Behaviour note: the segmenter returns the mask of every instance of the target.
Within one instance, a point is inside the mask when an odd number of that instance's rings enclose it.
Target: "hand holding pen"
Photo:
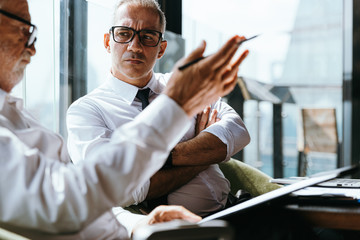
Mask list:
[[[201,57],[199,58],[198,58],[183,65],[178,68],[179,70],[183,70],[192,65],[205,58],[206,57]],[[239,44],[238,42],[239,45],[245,42],[255,38],[259,36],[260,35],[256,35],[254,36],[253,36],[249,38],[241,40]]]
[[[215,102],[218,98],[227,94],[233,90],[237,82],[237,75],[239,66],[248,54],[248,50],[245,50],[238,58],[234,59],[233,58],[240,45],[245,38],[236,35],[228,40],[217,52],[204,58],[202,57],[206,47],[205,41],[187,57],[179,61],[174,68],[172,76],[169,81],[164,92],[168,96],[178,103],[189,116],[193,116],[202,110],[205,106]],[[179,70],[179,66],[193,61],[200,58],[204,60],[200,61],[198,59],[196,64],[194,63],[185,68],[187,70]],[[183,87],[177,87],[181,85]]]

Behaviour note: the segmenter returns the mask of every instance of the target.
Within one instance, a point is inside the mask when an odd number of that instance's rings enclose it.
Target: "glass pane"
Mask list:
[[[299,110],[304,107],[321,108],[336,108],[337,122],[340,142],[342,135],[342,50],[343,0],[337,0],[330,1],[324,0],[257,0],[247,1],[225,0],[221,1],[213,0],[183,0],[183,36],[185,40],[187,54],[197,46],[203,38],[209,45],[205,54],[210,54],[218,49],[230,35],[238,34],[248,37],[258,34],[261,35],[240,47],[238,54],[246,48],[251,52],[240,68],[239,75],[247,82],[257,82],[266,86],[267,92],[284,102],[282,109],[283,131],[283,164],[285,177],[297,175],[298,145],[299,138],[298,127],[301,122]],[[271,175],[273,174],[272,102],[255,99],[250,101],[246,101],[244,107],[244,120],[252,139],[251,143],[245,148],[244,155],[245,161]],[[329,157],[326,153],[311,159],[309,174],[336,167],[336,156]]]
[[[58,123],[57,112],[57,99],[56,90],[57,80],[58,46],[56,45],[56,41],[58,29],[58,25],[55,24],[58,16],[58,11],[54,11],[54,1],[40,0],[33,0],[29,5],[30,13],[32,17],[32,23],[38,27],[38,33],[37,40],[35,44],[36,50],[36,55],[32,59],[26,70],[25,76],[23,80],[14,90],[14,94],[20,97],[24,98],[26,107],[31,114],[45,126],[53,130],[57,130]]]
[[[103,43],[104,38],[104,34],[108,32],[112,24],[113,9],[115,1],[113,0],[92,0],[88,2],[88,79],[87,88],[88,92],[99,86],[106,78],[106,77],[110,72],[111,61],[110,56],[106,50]]]

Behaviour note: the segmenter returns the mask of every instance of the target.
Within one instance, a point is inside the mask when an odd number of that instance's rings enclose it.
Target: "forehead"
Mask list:
[[[28,4],[27,0],[0,0],[0,5],[1,9],[2,9],[26,20],[30,22],[31,20],[31,19],[28,8]]]
[[[136,29],[150,29],[157,30],[161,31],[160,18],[156,11],[150,8],[134,5],[130,5],[126,4],[119,7],[116,13],[115,18],[115,24],[125,26],[132,27]]]

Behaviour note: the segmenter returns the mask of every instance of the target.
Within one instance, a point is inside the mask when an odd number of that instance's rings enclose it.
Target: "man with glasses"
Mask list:
[[[165,30],[165,17],[155,0],[142,1],[132,0],[121,0],[115,8],[112,27],[104,36],[104,46],[111,56],[111,72],[104,83],[92,92],[73,103],[68,110],[67,119],[69,152],[73,162],[78,163],[85,161],[100,147],[107,143],[112,136],[115,129],[133,120],[146,106],[157,98],[164,90],[168,80],[171,75],[154,73],[153,68],[157,60],[164,55],[168,43],[162,38]],[[164,167],[147,181],[132,193],[133,203],[137,204],[147,200],[143,205],[151,209],[160,204],[172,204],[181,205],[199,215],[204,216],[224,208],[227,203],[230,186],[229,182],[224,176],[217,163],[229,160],[232,155],[239,151],[249,143],[249,135],[239,115],[228,105],[217,99],[211,106],[212,110],[208,106],[198,118],[193,118],[191,127],[171,152]],[[141,96],[145,91],[146,97]]]
[[[138,185],[143,185],[163,164],[170,151],[180,139],[189,126],[191,117],[212,101],[232,90],[236,83],[236,74],[239,66],[246,54],[237,59],[234,63],[229,63],[240,43],[241,37],[235,36],[229,40],[219,52],[183,71],[175,70],[163,94],[150,106],[140,114],[130,123],[116,129],[111,139],[90,156],[88,160],[76,167],[70,161],[63,139],[58,135],[41,126],[23,107],[22,100],[11,96],[10,92],[23,77],[25,68],[35,53],[36,28],[30,21],[27,0],[0,0],[0,176],[0,227],[28,236],[32,239],[50,239],[54,234],[65,233],[64,239],[123,239],[128,237],[127,231],[116,219],[110,209],[114,206],[126,206],[132,200],[131,195]],[[136,224],[161,222],[177,218],[198,222],[199,217],[180,207],[159,207],[147,216],[137,216]],[[180,63],[184,64],[202,56],[205,49],[204,43]],[[126,212],[121,212],[131,218],[136,216]]]

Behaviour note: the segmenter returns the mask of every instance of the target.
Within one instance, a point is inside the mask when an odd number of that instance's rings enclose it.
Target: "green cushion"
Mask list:
[[[268,182],[272,178],[270,177],[259,170],[247,164],[235,159],[231,159],[227,162],[219,164],[220,168],[225,176],[231,183],[231,193],[235,195],[239,189],[243,190],[249,193],[254,197],[258,196],[267,192],[280,188],[280,185]]]

